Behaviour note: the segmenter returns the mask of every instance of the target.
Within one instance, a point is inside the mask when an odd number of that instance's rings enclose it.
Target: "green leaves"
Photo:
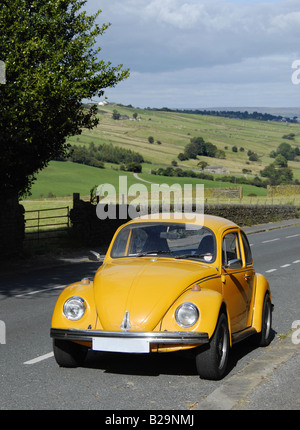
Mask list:
[[[2,149],[0,163],[0,192],[5,194],[16,193],[20,195],[29,190],[34,174],[45,166],[53,158],[63,155],[68,147],[65,143],[66,137],[80,133],[82,128],[94,128],[98,121],[95,115],[96,110],[92,107],[88,110],[83,108],[82,99],[90,99],[95,96],[102,96],[106,87],[112,87],[129,76],[129,70],[123,69],[122,65],[114,66],[101,60],[100,55],[101,47],[95,47],[99,37],[108,29],[109,24],[100,25],[95,22],[101,11],[89,17],[82,8],[86,1],[76,0],[12,0],[8,1],[4,0],[0,10],[0,58],[6,65],[6,85],[0,85],[0,140]]]

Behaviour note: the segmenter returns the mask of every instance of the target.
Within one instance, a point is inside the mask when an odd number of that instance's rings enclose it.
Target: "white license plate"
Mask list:
[[[96,351],[114,352],[141,353],[150,353],[150,345],[149,341],[145,339],[113,338],[100,338],[94,337],[92,340],[92,349]]]

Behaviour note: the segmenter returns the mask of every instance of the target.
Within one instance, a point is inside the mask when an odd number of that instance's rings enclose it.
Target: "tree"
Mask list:
[[[215,153],[215,158],[221,159],[225,159],[226,157],[225,151],[217,149]]]
[[[120,118],[120,113],[115,109],[113,110],[112,119],[117,120],[121,119]]]
[[[201,137],[195,137],[190,139],[190,143],[188,143],[185,147],[185,154],[186,154],[188,158],[197,159],[197,156],[200,155],[211,157],[216,157],[217,147],[213,144],[209,142],[205,142],[203,138]],[[224,157],[221,158],[225,158],[225,153],[224,152]]]
[[[195,143],[191,142],[185,146],[185,154],[186,154],[188,158],[195,159],[197,159],[198,152],[197,145]]]
[[[287,167],[280,168],[276,168],[275,164],[273,163],[264,168],[261,172],[261,176],[269,178],[271,185],[275,185],[292,183],[293,179],[293,173],[291,169]]]
[[[126,171],[129,171],[137,173],[141,173],[142,171],[142,167],[140,163],[134,162],[129,162],[131,163],[127,163],[125,167]]]
[[[197,151],[197,154],[200,155],[205,155],[206,149],[205,142],[203,138],[201,137],[194,137],[190,139],[191,144],[193,144]]]
[[[258,161],[258,155],[254,152],[251,151],[251,154],[249,156],[249,161]]]
[[[294,133],[290,133],[286,135],[283,135],[282,137],[283,139],[292,140],[296,139],[295,138],[295,134]]]
[[[206,168],[208,165],[209,164],[205,161],[201,161],[197,163],[197,166],[199,166],[201,170],[205,170],[203,169]]]
[[[187,155],[188,154],[183,153],[179,153],[177,158],[181,161],[184,161],[189,159]]]
[[[215,145],[209,142],[206,142],[205,144],[205,148],[206,154],[202,154],[204,155],[208,155],[206,156],[210,157],[214,158],[216,156],[217,148]]]
[[[1,146],[0,171],[0,192],[2,196],[21,195],[29,191],[37,172],[45,167],[52,158],[66,155],[69,149],[65,139],[69,136],[80,134],[83,128],[91,129],[98,124],[96,105],[84,106],[81,100],[103,95],[105,88],[112,87],[129,76],[129,72],[120,65],[114,67],[99,58],[101,47],[94,47],[98,37],[102,35],[109,26],[95,24],[100,11],[89,17],[82,9],[87,0],[2,0],[0,11],[0,57],[6,68],[6,85],[0,85],[1,108],[0,113],[0,138]]]
[[[148,142],[151,144],[155,143],[154,142],[154,140],[153,136],[149,136],[148,138]]]
[[[274,162],[274,165],[282,168],[283,167],[287,167],[288,165],[288,163],[285,157],[281,154],[278,154]]]
[[[283,143],[280,144],[277,149],[277,154],[280,154],[285,157],[286,160],[294,160],[295,156],[295,153],[291,145],[288,143],[283,142]]]

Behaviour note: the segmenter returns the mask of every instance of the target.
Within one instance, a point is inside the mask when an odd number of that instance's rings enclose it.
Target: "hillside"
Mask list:
[[[84,130],[82,134],[67,140],[73,145],[84,145],[89,146],[92,141],[96,145],[108,143],[139,152],[144,158],[143,171],[140,177],[152,182],[162,182],[165,177],[150,175],[151,170],[160,167],[170,166],[173,160],[177,161],[178,167],[199,171],[197,164],[201,161],[205,161],[211,166],[223,166],[230,175],[242,175],[242,169],[248,169],[248,176],[259,175],[263,168],[274,161],[268,154],[273,151],[283,142],[282,136],[293,132],[296,138],[292,141],[288,141],[291,145],[300,147],[300,133],[299,124],[293,124],[247,120],[239,120],[209,116],[137,109],[121,106],[109,106],[99,107],[99,114],[100,122],[97,128],[93,130]],[[49,166],[37,175],[37,180],[32,189],[32,198],[46,198],[52,195],[59,197],[71,196],[73,192],[79,192],[83,195],[88,195],[90,190],[94,185],[107,182],[117,186],[119,174],[128,176],[128,186],[137,181],[133,178],[132,173],[119,171],[119,166],[105,163],[105,169],[100,169],[93,167],[67,162],[51,162]],[[204,140],[212,143],[225,152],[226,159],[219,159],[201,156],[196,160],[179,161],[177,157],[191,138],[201,136]],[[168,178],[168,183],[182,181],[186,183],[205,182],[205,187],[217,187],[229,185],[216,181],[201,181],[188,178],[175,178]],[[293,170],[295,180],[300,178],[300,161],[289,161],[289,165]],[[244,195],[251,193],[258,195],[265,195],[267,190],[244,187]],[[248,150],[256,152],[259,157],[258,161],[249,161]],[[125,119],[113,120],[112,115],[114,108],[118,111]],[[148,142],[148,136],[153,136],[154,141],[153,145]],[[133,113],[137,113],[137,120],[133,120]],[[232,151],[233,146],[237,147],[237,152]]]
[[[155,166],[144,166],[143,172],[147,172],[158,165],[170,165],[172,160],[176,160],[181,168],[192,168],[198,170],[197,163],[205,160],[210,165],[223,165],[230,174],[242,175],[242,169],[250,169],[253,175],[258,174],[267,165],[275,160],[269,157],[270,152],[276,149],[283,140],[282,136],[291,133],[296,135],[295,140],[290,143],[294,146],[300,146],[300,124],[294,124],[256,121],[252,120],[239,120],[216,117],[158,111],[143,110],[118,106],[106,106],[99,108],[100,125],[92,131],[86,130],[79,136],[70,138],[69,142],[77,145],[88,144],[92,141],[95,145],[103,143],[110,143],[139,152],[144,156],[145,160],[151,162]],[[225,150],[226,159],[217,159],[199,156],[197,160],[191,160],[180,162],[177,157],[192,137],[199,137],[214,144],[221,150]],[[289,165],[294,171],[295,178],[300,179],[300,162],[290,162]],[[115,108],[121,115],[125,115],[131,119],[112,120],[112,113]],[[255,162],[249,161],[247,154],[248,150],[255,151],[260,159]],[[148,143],[148,136],[153,136],[154,140],[153,144]],[[135,111],[138,115],[138,121],[133,121],[133,115]],[[232,152],[232,146],[238,147],[238,152]],[[162,144],[156,144],[157,140]],[[239,149],[244,148],[243,152]]]

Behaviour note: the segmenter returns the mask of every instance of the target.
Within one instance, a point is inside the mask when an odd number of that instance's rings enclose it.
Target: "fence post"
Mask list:
[[[69,230],[70,224],[70,209],[68,205],[67,210],[67,226]]]
[[[73,193],[73,208],[79,204],[80,200],[80,193]]]
[[[40,226],[40,212],[38,209],[38,227],[37,225],[38,229],[38,240],[39,242],[39,238]]]

